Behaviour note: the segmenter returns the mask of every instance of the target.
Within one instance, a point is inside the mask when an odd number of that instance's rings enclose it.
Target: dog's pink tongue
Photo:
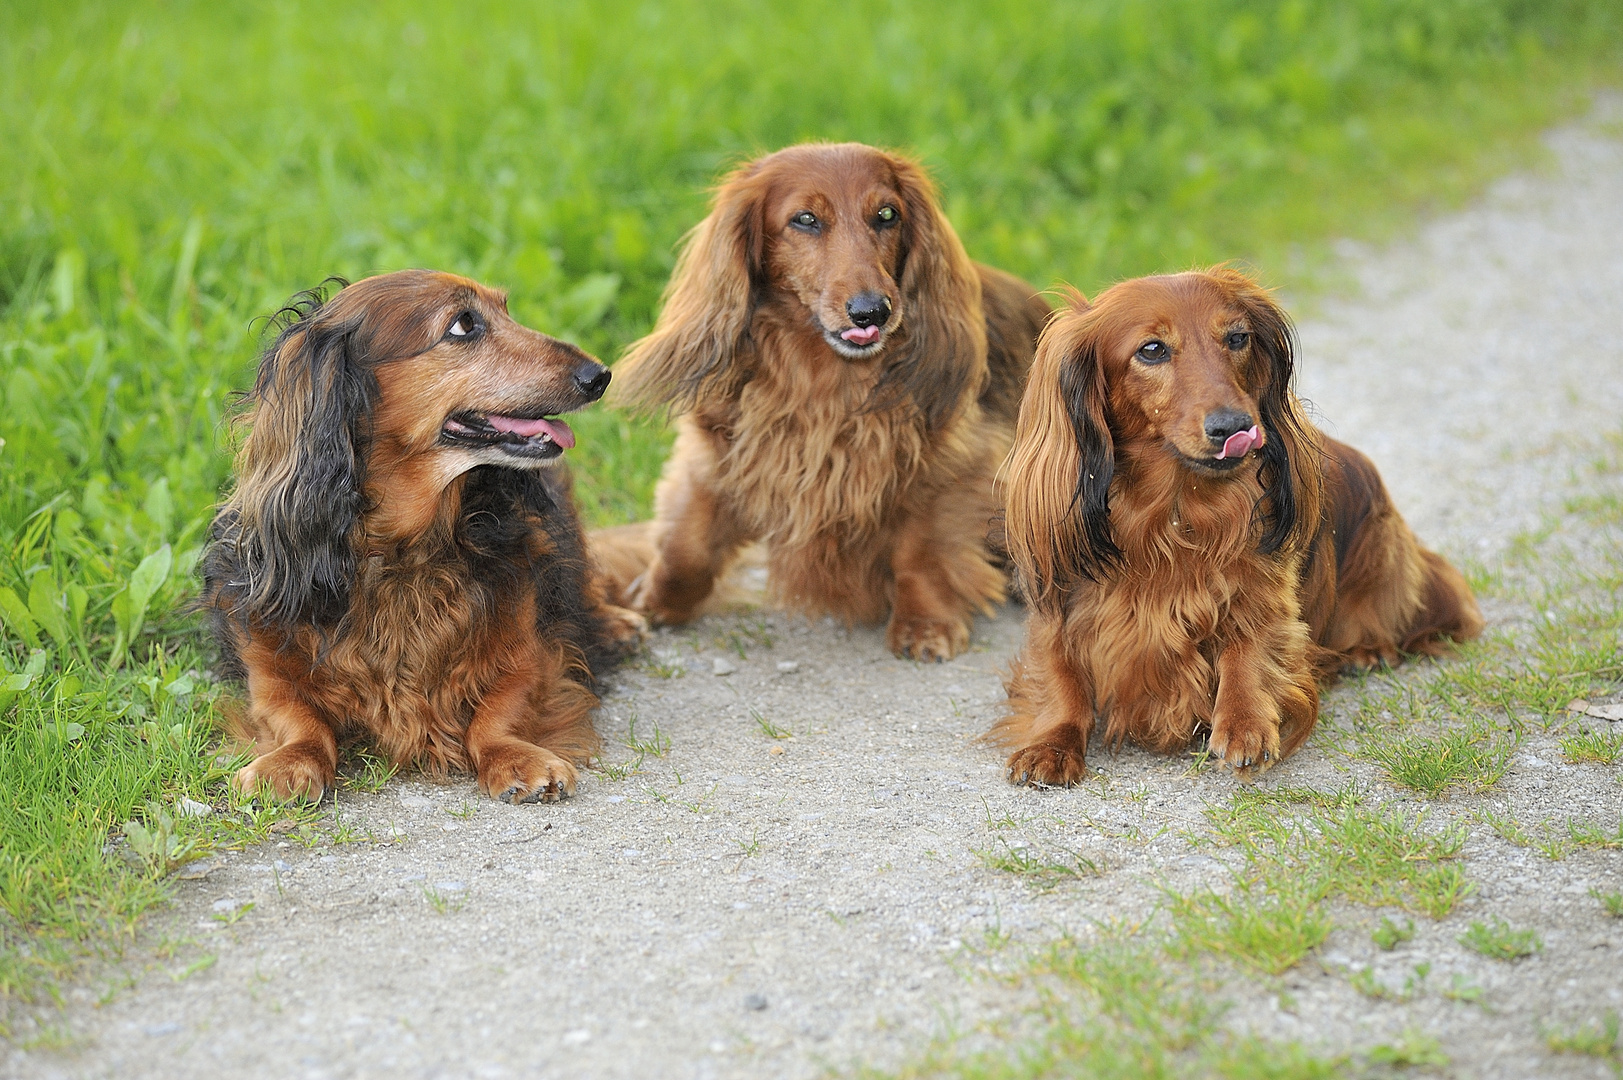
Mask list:
[[[872,343],[879,338],[881,331],[877,325],[863,328],[853,327],[842,332],[840,336],[845,340],[861,345]]]
[[[572,430],[564,421],[556,419],[527,419],[490,415],[485,418],[496,430],[529,438],[539,434],[545,434],[560,446],[566,449],[573,448],[575,440]]]
[[[1254,425],[1250,430],[1233,433],[1225,442],[1221,451],[1217,456],[1219,460],[1242,457],[1250,451],[1253,447],[1261,444],[1262,440],[1259,426]]]

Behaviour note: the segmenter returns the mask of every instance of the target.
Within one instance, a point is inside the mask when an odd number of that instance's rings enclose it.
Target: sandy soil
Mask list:
[[[669,750],[623,780],[593,773],[566,805],[511,807],[484,800],[470,781],[441,786],[405,777],[375,795],[343,792],[336,807],[343,823],[380,841],[306,847],[291,838],[214,860],[207,875],[181,883],[173,910],[154,919],[126,965],[68,993],[69,1051],[0,1050],[0,1073],[44,1077],[811,1077],[829,1067],[900,1062],[949,1024],[963,1027],[1011,1008],[1015,991],[969,972],[990,928],[1013,935],[1005,955],[1112,917],[1149,913],[1163,884],[1180,889],[1225,879],[1221,850],[1192,846],[1179,832],[1204,832],[1202,808],[1234,790],[1229,776],[1131,750],[1095,759],[1103,778],[1071,792],[1014,789],[1003,781],[1000,754],[974,742],[1001,706],[1000,672],[1022,636],[1021,610],[978,623],[971,653],[929,667],[892,659],[876,630],[849,631],[772,614],[718,618],[653,638],[659,663],[626,670],[602,710],[611,765],[633,762],[625,737],[669,739]],[[1318,305],[1302,331],[1301,386],[1331,432],[1371,453],[1421,537],[1456,558],[1490,562],[1567,494],[1596,443],[1623,419],[1623,151],[1615,99],[1585,123],[1551,134],[1549,168],[1503,181],[1470,209],[1430,223],[1411,243],[1341,254],[1354,288]],[[1441,1038],[1458,1076],[1607,1076],[1597,1060],[1549,1055],[1538,1027],[1623,1009],[1623,921],[1603,919],[1590,887],[1623,888],[1623,851],[1579,853],[1554,862],[1475,826],[1465,853],[1473,897],[1392,953],[1377,953],[1368,935],[1380,912],[1338,905],[1335,935],[1278,985],[1233,983],[1237,1023],[1331,1049],[1365,1048],[1415,1024]],[[1623,808],[1623,769],[1564,764],[1551,739],[1533,736],[1490,801],[1530,821],[1576,814],[1616,823]],[[1364,764],[1328,748],[1351,694],[1342,688],[1328,698],[1324,733],[1263,782],[1339,786],[1351,779],[1412,810],[1422,806]],[[1043,893],[981,863],[1000,838],[1084,854],[1105,873]],[[1373,1003],[1350,988],[1343,969],[1371,963],[1389,985],[1425,960],[1434,990],[1459,973],[1484,987],[1486,1009],[1427,994],[1408,1004]],[[1514,966],[1479,958],[1455,941],[1468,922],[1493,914],[1541,930],[1545,951]],[[1437,820],[1466,817],[1458,802],[1437,801]],[[1294,1014],[1278,1008],[1281,985],[1296,999]],[[1008,814],[1023,824],[999,832],[990,822]]]

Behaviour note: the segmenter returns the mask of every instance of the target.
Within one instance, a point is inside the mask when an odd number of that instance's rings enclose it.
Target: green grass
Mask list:
[[[1063,278],[1090,290],[1117,277],[1239,256],[1297,283],[1333,237],[1377,238],[1535,154],[1535,132],[1581,108],[1587,87],[1619,78],[1623,17],[1612,4],[1381,0],[1148,0],[1062,4],[700,5],[680,9],[621,2],[465,5],[436,11],[397,1],[350,7],[289,3],[5,4],[0,17],[0,565],[0,781],[0,996],[40,994],[83,953],[114,945],[164,892],[158,861],[127,863],[127,820],[161,836],[162,866],[184,845],[242,841],[285,819],[333,840],[311,813],[260,806],[203,824],[168,811],[181,794],[220,806],[230,763],[215,760],[212,658],[196,622],[182,614],[210,512],[229,476],[231,392],[248,384],[258,339],[253,320],[332,273],[354,278],[413,264],[461,271],[510,289],[516,316],[611,358],[651,323],[677,238],[702,215],[706,187],[731,161],[802,138],[860,139],[914,150],[940,177],[947,208],[972,254],[1046,285]],[[585,516],[601,523],[645,514],[667,437],[660,427],[597,409],[579,418],[575,461]],[[1617,664],[1615,638],[1575,630],[1538,664]],[[377,790],[389,770],[364,760],[345,771],[346,789]],[[765,628],[745,627],[718,645],[771,648]]]
[[[1473,921],[1465,933],[1459,936],[1460,942],[1479,954],[1494,959],[1512,961],[1531,956],[1542,950],[1543,944],[1537,932],[1531,929],[1516,930],[1497,916],[1488,921]]]
[[[1547,1031],[1545,1036],[1547,1044],[1553,1052],[1614,1059],[1618,1064],[1623,1064],[1623,1045],[1619,1041],[1620,1030],[1623,1026],[1617,1012],[1609,1011],[1599,1021],[1587,1023],[1567,1031],[1556,1029]]]

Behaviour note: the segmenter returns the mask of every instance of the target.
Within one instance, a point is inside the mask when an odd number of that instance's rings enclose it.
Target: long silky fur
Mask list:
[[[1024,396],[1015,442],[1004,468],[1007,546],[1033,610],[1026,643],[1008,681],[1010,708],[989,737],[1015,749],[1009,760],[1010,778],[1068,785],[1085,776],[1084,753],[1097,720],[1113,745],[1127,738],[1163,752],[1185,745],[1199,728],[1223,728],[1269,739],[1228,762],[1248,775],[1300,747],[1316,723],[1319,685],[1345,664],[1397,663],[1401,651],[1436,652],[1480,632],[1483,624],[1463,577],[1440,557],[1422,548],[1396,512],[1368,458],[1323,436],[1307,419],[1293,391],[1294,332],[1288,318],[1261,286],[1222,266],[1197,276],[1245,313],[1259,360],[1246,375],[1266,436],[1254,478],[1213,479],[1194,476],[1152,431],[1137,431],[1115,408],[1098,349],[1107,318],[1134,317],[1132,294],[1107,294],[1091,306],[1077,294],[1044,331]],[[1235,685],[1218,680],[1226,656]],[[1224,693],[1241,702],[1222,717]]]

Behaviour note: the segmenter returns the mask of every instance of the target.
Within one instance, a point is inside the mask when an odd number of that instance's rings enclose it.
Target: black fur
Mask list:
[[[1295,497],[1294,469],[1298,467],[1291,459],[1291,452],[1309,453],[1317,443],[1301,425],[1298,410],[1292,406],[1296,334],[1294,327],[1286,314],[1270,303],[1253,301],[1244,303],[1255,346],[1268,362],[1268,380],[1260,395],[1261,426],[1268,437],[1260,450],[1262,465],[1259,474],[1265,492],[1259,504],[1263,528],[1258,551],[1271,555],[1293,541],[1306,540],[1302,533],[1316,530],[1318,523],[1301,521]]]
[[[1067,408],[1080,457],[1077,481],[1071,508],[1082,515],[1081,547],[1077,560],[1078,569],[1092,581],[1102,581],[1124,555],[1114,541],[1109,520],[1109,494],[1115,471],[1114,440],[1106,419],[1104,373],[1092,345],[1087,345],[1061,368],[1059,389]]]

